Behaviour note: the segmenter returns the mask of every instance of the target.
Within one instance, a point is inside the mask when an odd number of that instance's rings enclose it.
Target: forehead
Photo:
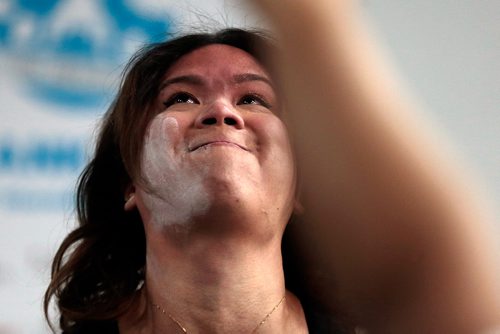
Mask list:
[[[230,76],[236,73],[253,73],[269,77],[267,72],[252,55],[241,49],[227,45],[221,44],[212,44],[197,49],[183,56],[168,69],[164,78],[180,75],[191,74],[196,74],[205,77],[209,77],[213,75],[226,75]]]

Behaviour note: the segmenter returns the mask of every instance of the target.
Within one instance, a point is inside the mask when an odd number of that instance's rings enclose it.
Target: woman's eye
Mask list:
[[[263,106],[267,108],[270,108],[271,106],[264,98],[256,94],[249,94],[244,96],[239,100],[238,104],[259,105]]]
[[[164,106],[168,108],[169,107],[175,104],[196,104],[199,102],[198,101],[195,97],[188,93],[184,92],[173,94],[167,101],[163,102]]]

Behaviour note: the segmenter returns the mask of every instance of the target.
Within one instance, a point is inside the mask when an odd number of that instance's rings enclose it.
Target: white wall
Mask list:
[[[377,1],[367,0],[366,6],[394,57],[399,68],[418,96],[426,105],[439,126],[447,133],[457,148],[492,194],[496,203],[500,203],[500,27],[499,18],[500,2],[487,0],[461,0]]]

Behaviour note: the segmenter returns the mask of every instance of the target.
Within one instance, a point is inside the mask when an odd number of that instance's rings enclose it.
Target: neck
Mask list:
[[[180,236],[169,233],[146,233],[148,241],[145,282],[135,314],[140,318],[133,327],[148,328],[144,332],[163,332],[182,333],[181,327],[185,327],[188,333],[219,333],[224,332],[253,333],[276,333],[297,332],[297,328],[306,328],[300,304],[293,295],[286,294],[281,254],[281,238],[275,238],[257,246],[254,242],[246,243],[241,239],[202,237],[193,233],[184,233]],[[280,303],[285,294],[286,298]]]

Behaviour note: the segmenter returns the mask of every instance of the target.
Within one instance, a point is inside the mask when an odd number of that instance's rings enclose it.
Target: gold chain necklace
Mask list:
[[[186,328],[182,326],[182,324],[162,307],[160,305],[153,303],[151,303],[153,307],[166,316],[176,324],[182,332],[187,334],[188,332]],[[269,318],[273,313],[282,303],[285,299],[286,295],[284,295],[280,300],[273,308],[270,312],[268,312],[265,316],[254,329],[251,333],[256,333],[259,329]]]

